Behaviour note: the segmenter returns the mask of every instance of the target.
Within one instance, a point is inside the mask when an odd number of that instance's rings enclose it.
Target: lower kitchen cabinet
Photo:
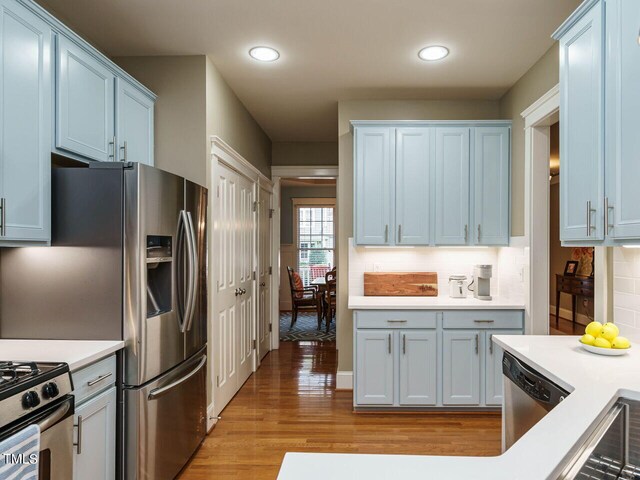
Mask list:
[[[502,349],[491,340],[494,335],[519,335],[523,333],[524,321],[522,310],[447,310],[440,312],[426,310],[422,311],[365,310],[356,312],[354,317],[355,339],[354,364],[354,407],[390,409],[417,408],[442,408],[457,409],[496,408],[502,404]]]
[[[480,332],[472,330],[464,330],[460,331],[444,331],[443,336],[443,405],[476,405],[480,403],[480,355],[479,350]]]
[[[116,457],[115,459],[116,444],[115,440],[117,392],[115,386],[85,402],[76,408],[74,422],[76,426],[76,433],[74,457],[74,480],[110,480],[115,479]]]
[[[364,405],[393,405],[394,401],[394,332],[390,330],[365,330],[357,332],[356,337],[358,357],[356,374],[358,379],[356,390],[357,403]]]
[[[437,401],[437,336],[435,331],[400,331],[400,360],[399,364],[400,390],[399,404],[404,405],[435,405]]]

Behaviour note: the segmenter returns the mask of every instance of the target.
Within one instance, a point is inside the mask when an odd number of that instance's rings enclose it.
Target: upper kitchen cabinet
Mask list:
[[[122,79],[117,79],[116,108],[116,137],[118,141],[118,148],[117,159],[123,161],[134,161],[150,165],[154,165],[154,99],[143,92],[134,85]]]
[[[473,164],[474,178],[474,232],[476,245],[509,245],[510,207],[510,127],[475,127],[475,131]]]
[[[618,243],[627,239],[640,239],[640,134],[640,119],[638,115],[640,108],[640,91],[637,86],[640,76],[640,49],[639,40],[640,18],[640,3],[636,0],[606,0],[606,75],[605,79],[606,91],[605,121],[606,195],[605,234]]]
[[[469,190],[470,146],[469,128],[461,127],[436,128],[435,178],[436,182],[435,192],[436,194],[435,243],[441,245],[466,245],[469,240]]]
[[[603,120],[604,108],[603,85],[603,17],[602,4],[599,0],[591,5],[560,37],[560,130],[561,186],[560,233],[562,241],[578,241],[601,240],[605,237],[602,222],[604,197],[603,168]]]
[[[1,0],[0,39],[0,66],[2,73],[0,80],[0,130],[0,246],[47,243],[50,239],[50,159],[52,124],[52,66],[51,62],[52,30],[48,24],[23,6],[12,0]]]
[[[106,66],[86,50],[62,35],[58,40],[57,48],[56,97],[56,147],[90,159],[101,161],[110,161],[114,159],[116,146],[114,134],[115,124],[115,74]]]
[[[387,122],[353,121],[354,130],[355,202],[355,245],[425,246],[432,245],[509,245],[510,198],[510,140],[511,124],[507,121],[391,121]]]
[[[366,127],[356,129],[355,150],[355,240],[357,244],[372,245],[388,245],[394,243],[390,236],[390,228],[393,229],[391,214],[392,178],[392,161],[394,141],[393,135],[393,129],[386,127]]]
[[[430,241],[430,196],[431,162],[429,162],[432,143],[433,130],[428,128],[417,128],[397,128],[396,133],[395,190],[395,243],[399,245],[405,244],[412,245],[428,245]]]

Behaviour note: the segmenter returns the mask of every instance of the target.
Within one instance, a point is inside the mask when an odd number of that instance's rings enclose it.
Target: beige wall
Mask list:
[[[117,57],[112,59],[125,70],[158,95],[155,111],[155,165],[162,169],[185,177],[202,185],[206,185],[205,117],[206,113],[205,64],[203,56],[160,56],[158,57]]]
[[[337,336],[339,355],[338,371],[351,371],[353,367],[352,357],[353,353],[353,330],[352,315],[348,308],[348,239],[353,236],[353,139],[350,129],[350,120],[362,120],[431,119],[442,120],[465,119],[499,119],[499,106],[497,101],[357,101],[339,101],[338,112],[339,173],[337,198],[339,207],[338,224],[339,239],[338,244],[338,309]]]
[[[513,86],[502,98],[499,103],[500,108],[499,112],[500,118],[511,119],[513,123],[512,134],[512,155],[511,166],[512,170],[511,189],[511,205],[512,213],[511,232],[512,236],[524,236],[524,121],[520,114],[545,93],[559,82],[559,53],[558,44],[555,43]]]
[[[270,139],[254,119],[223,78],[211,60],[206,56],[206,81],[207,115],[206,122],[207,138],[211,135],[217,135],[257,168],[266,176],[270,178],[271,154],[272,145]]]
[[[338,143],[334,142],[274,142],[272,148],[272,165],[284,166],[297,165],[338,165]]]

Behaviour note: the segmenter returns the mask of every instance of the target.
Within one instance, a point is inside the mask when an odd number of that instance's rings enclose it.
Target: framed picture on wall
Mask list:
[[[565,276],[575,276],[578,269],[579,262],[577,261],[569,260],[571,261],[567,261],[565,266],[564,273]]]

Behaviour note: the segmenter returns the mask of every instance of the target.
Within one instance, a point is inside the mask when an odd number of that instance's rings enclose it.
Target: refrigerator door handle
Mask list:
[[[185,316],[186,327],[184,331],[189,331],[191,328],[195,311],[198,283],[198,256],[195,231],[191,213],[187,211],[186,214],[186,223],[188,246],[188,252],[190,256],[190,261],[191,265],[190,272],[190,282],[188,290],[189,294],[187,297],[187,306],[188,312]]]
[[[185,238],[187,250],[186,261],[187,276],[188,281],[187,288],[186,299],[184,299],[184,305],[179,305],[178,309],[181,334],[186,332],[190,313],[190,299],[193,294],[192,289],[192,272],[194,267],[192,263],[193,258],[192,249],[192,244],[190,238],[190,232],[187,213],[185,210],[181,210],[179,215],[178,226],[179,245],[182,245]],[[177,269],[176,278],[182,275],[182,272]],[[182,248],[179,248],[178,255],[183,255]],[[182,288],[182,284],[178,281],[178,288]]]
[[[183,383],[196,374],[199,370],[203,368],[206,363],[207,357],[206,355],[203,355],[198,365],[194,369],[184,376],[177,380],[163,387],[155,389],[150,392],[148,396],[148,400],[153,400],[157,398],[172,389]]]

